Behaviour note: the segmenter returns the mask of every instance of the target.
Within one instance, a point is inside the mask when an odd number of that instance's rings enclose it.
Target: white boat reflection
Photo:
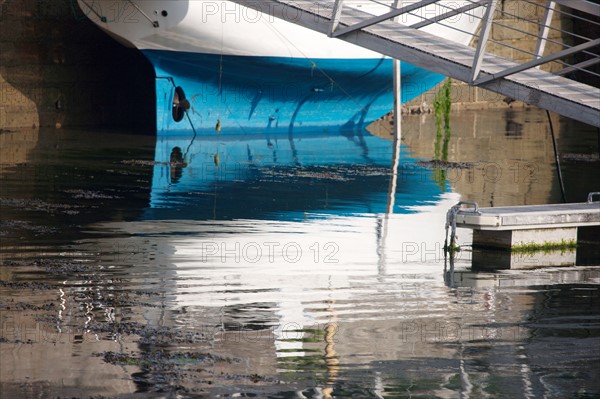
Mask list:
[[[302,356],[305,331],[324,328],[333,318],[351,322],[357,320],[381,320],[411,317],[419,313],[417,303],[414,312],[407,312],[406,303],[389,306],[395,295],[413,295],[414,286],[397,286],[398,278],[387,279],[385,275],[412,274],[415,281],[442,281],[445,211],[459,199],[457,194],[441,191],[428,170],[416,167],[403,169],[394,184],[390,184],[392,143],[370,135],[364,134],[318,136],[242,138],[201,137],[193,138],[159,137],[157,141],[150,205],[141,221],[104,226],[128,235],[140,253],[145,252],[146,240],[154,244],[152,265],[161,265],[157,273],[168,275],[173,306],[199,310],[207,323],[220,323],[225,328],[269,330],[273,333],[278,356]],[[265,320],[244,321],[244,312],[253,313],[259,307],[273,315]],[[403,153],[405,165],[415,163]],[[225,318],[222,309],[235,309]]]
[[[241,220],[213,222],[188,220],[131,222],[126,224],[105,226],[127,234],[138,242],[131,247],[141,251],[148,239],[156,246],[154,265],[161,265],[157,272],[168,275],[173,306],[201,310],[207,314],[219,315],[221,308],[237,309],[242,313],[255,307],[265,307],[276,316],[267,322],[258,322],[260,328],[274,330],[278,355],[297,356],[290,349],[302,350],[303,330],[328,324],[333,316],[347,321],[395,319],[414,316],[418,311],[406,313],[406,304],[390,307],[390,295],[413,295],[414,286],[395,286],[396,278],[387,279],[386,275],[411,274],[418,280],[436,282],[442,281],[443,252],[443,230],[435,227],[444,224],[445,211],[456,199],[456,195],[446,194],[430,205],[416,206],[407,214],[324,217],[309,215],[306,221]],[[236,324],[238,329],[253,329],[257,326],[244,326],[243,317],[239,314],[222,323]],[[384,221],[387,226],[385,234],[383,230]],[[255,320],[247,324],[258,324]]]

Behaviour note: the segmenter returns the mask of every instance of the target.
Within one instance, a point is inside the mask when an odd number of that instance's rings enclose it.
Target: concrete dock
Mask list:
[[[600,201],[594,201],[595,197],[600,197],[600,193],[590,193],[587,203],[554,204],[487,208],[480,208],[475,204],[460,203],[449,212],[449,222],[456,228],[468,228],[473,230],[473,268],[523,268],[523,257],[534,258],[533,266],[565,266],[575,264],[579,233],[585,229],[592,229],[600,227]],[[496,250],[495,255],[483,254],[483,250]],[[463,208],[462,205],[474,205],[474,208]]]

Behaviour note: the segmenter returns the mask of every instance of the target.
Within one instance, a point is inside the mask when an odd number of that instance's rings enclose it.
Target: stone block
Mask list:
[[[531,52],[523,51],[525,50],[517,51],[515,50],[513,53],[513,61],[517,62],[518,63],[523,63],[528,62],[533,60],[533,54],[532,56],[533,49]]]
[[[504,0],[502,3],[501,9],[503,13],[503,18],[518,21],[518,18],[523,18],[529,20],[539,20],[543,18],[544,12],[543,6],[544,6],[546,2],[542,0],[538,0],[538,4],[534,4],[520,0]]]
[[[490,42],[485,50],[490,53],[509,60],[513,60],[513,54],[514,50],[511,48],[504,45],[498,43],[494,43]]]
[[[561,51],[566,48],[565,46],[559,43],[555,43],[548,41],[547,40],[545,48],[544,55],[547,55],[555,53]]]
[[[472,268],[475,271],[512,270],[533,269],[543,267],[559,267],[572,266],[576,264],[577,252],[576,250],[563,251],[559,250],[542,252],[528,253],[514,252],[495,250],[479,250],[473,249]]]
[[[13,21],[9,18],[4,18],[0,25],[0,40],[7,42],[14,42],[22,38],[22,21],[16,20]]]
[[[548,38],[552,40],[556,40],[558,41],[562,40],[563,35],[564,34],[560,31],[564,29],[561,22],[555,18],[554,18],[550,28],[548,32]]]
[[[566,67],[564,64],[557,62],[553,62],[543,65],[541,69],[554,73],[559,71],[565,68]]]
[[[575,248],[543,250],[527,250],[514,251],[515,248],[534,245],[559,245],[565,243],[572,243],[577,241],[577,226],[567,228],[532,229],[500,231],[474,230],[473,235],[473,269],[519,269],[546,266],[570,266],[575,264],[576,252]]]
[[[480,102],[485,102],[493,106],[493,103],[499,102],[504,103],[505,96],[501,94],[478,87],[475,92],[475,101]]]
[[[40,81],[40,77],[39,68],[38,64],[33,63],[28,66],[22,65],[5,65],[5,74],[4,76],[7,81],[12,82],[15,86],[24,87],[29,87],[32,85],[39,85]],[[29,57],[28,55],[27,59],[35,61],[35,57]]]
[[[526,40],[535,39],[535,35],[537,35],[537,30],[536,25],[526,21],[518,20],[502,20],[492,25],[492,37],[495,41],[512,40]]]
[[[35,12],[36,0],[6,0],[2,2],[2,14],[0,14],[0,18],[7,18],[7,21],[12,18],[30,18],[35,16]]]
[[[24,127],[39,127],[39,118],[36,106],[32,104],[28,106],[16,106],[0,105],[0,128],[11,130],[12,129]]]
[[[73,11],[71,7],[79,7],[76,5],[70,3],[72,2],[62,1],[58,2],[54,0],[38,0],[37,9],[37,17],[43,19],[63,20],[66,21],[72,20],[74,17]],[[76,3],[75,1],[72,3]]]
[[[451,96],[452,104],[472,102],[475,101],[476,95],[476,88],[460,82],[460,83],[452,85]]]

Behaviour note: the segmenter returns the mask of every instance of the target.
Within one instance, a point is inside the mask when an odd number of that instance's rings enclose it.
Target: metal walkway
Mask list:
[[[397,0],[390,6],[384,5],[388,11],[375,16],[369,7],[358,8],[355,0],[345,0],[349,4],[344,7],[344,0],[329,1],[325,0],[231,0],[241,5],[363,47],[382,54],[449,77],[502,94],[508,98],[525,102],[600,128],[600,89],[564,77],[575,70],[592,74],[594,80],[600,76],[587,68],[600,62],[600,56],[590,51],[600,46],[600,25],[593,19],[600,14],[600,5],[584,0],[550,0],[546,3],[525,0],[521,1],[545,8],[543,21],[533,21],[512,13],[516,22],[526,21],[536,25],[537,47],[534,53],[528,52],[532,59],[522,64],[485,52],[492,28],[494,12],[498,13],[497,0],[463,0],[452,2],[445,2],[441,0]],[[472,10],[478,7],[485,7],[479,34],[472,37],[478,43],[476,48],[459,44],[418,29],[431,24],[452,25],[444,22],[462,13],[473,19]],[[560,12],[582,19],[593,27],[587,37],[568,32],[579,45],[568,45],[549,38],[549,32],[557,29],[550,26],[554,12]],[[403,14],[420,15],[420,22],[408,26],[394,20]],[[538,66],[553,62],[562,63],[562,69],[554,74],[543,70]],[[548,55],[543,55],[547,43],[561,44],[562,49]],[[438,7],[438,15],[428,19],[426,13],[418,14],[419,9],[424,10],[432,6]],[[570,65],[562,60],[573,58],[575,54],[584,54],[585,61]],[[521,28],[501,27],[515,30],[520,35],[531,34]],[[589,14],[589,19],[578,17]]]

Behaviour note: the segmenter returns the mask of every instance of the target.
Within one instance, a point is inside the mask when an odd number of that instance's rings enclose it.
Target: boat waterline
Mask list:
[[[169,51],[143,50],[144,55],[150,60],[156,71],[157,130],[162,134],[177,134],[194,131],[203,134],[212,134],[217,130],[227,134],[238,134],[309,132],[319,132],[364,129],[369,123],[391,111],[394,95],[392,88],[392,60],[384,58],[374,59],[305,59],[274,57],[227,56]],[[407,102],[441,82],[445,77],[407,64],[402,64],[402,102]],[[183,100],[189,101],[185,110],[179,110]]]

